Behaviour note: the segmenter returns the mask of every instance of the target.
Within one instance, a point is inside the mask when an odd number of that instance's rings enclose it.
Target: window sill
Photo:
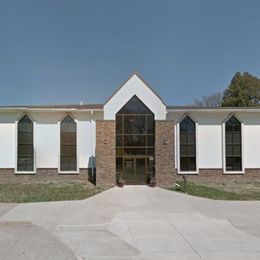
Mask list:
[[[79,171],[59,171],[58,174],[61,175],[79,175]]]
[[[244,175],[245,173],[245,171],[224,171],[223,174],[228,175]]]
[[[181,175],[196,175],[194,174],[198,175],[200,173],[197,171],[190,171],[186,172],[182,171],[178,171],[178,173],[176,174]]]
[[[17,171],[16,170],[15,175],[35,175],[36,173],[36,171]]]

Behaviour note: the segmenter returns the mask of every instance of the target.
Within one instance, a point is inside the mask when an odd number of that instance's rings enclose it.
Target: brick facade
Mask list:
[[[58,173],[58,169],[56,168],[37,168],[36,173],[34,174],[15,174],[15,169],[13,168],[3,168],[1,169],[0,170],[0,182],[1,184],[10,183],[39,183],[56,182],[54,183],[60,182],[64,182],[68,181],[75,182],[83,182],[90,186],[94,185],[88,180],[89,178],[89,173],[92,169],[85,168],[81,168],[79,172],[79,174],[62,174]]]
[[[175,146],[174,129],[175,123],[172,121],[160,121],[156,120],[155,123],[155,163],[156,181],[158,186],[166,187],[173,186],[175,182],[176,177],[175,158]]]
[[[68,181],[75,182],[83,182],[91,186],[93,185],[89,179],[90,174],[91,172],[91,168],[81,168],[79,174],[59,174],[57,168],[38,168],[36,174],[15,174],[13,168],[2,168],[0,171],[0,184],[11,183],[31,183],[64,182]],[[221,183],[225,181],[260,181],[260,169],[245,169],[245,174],[223,174],[223,169],[199,169],[199,174],[186,175],[188,181],[197,182],[212,182]],[[157,176],[157,185],[163,187],[173,187],[176,180],[182,180],[182,175],[177,173],[176,167],[172,172],[172,176],[165,175],[163,172]],[[115,183],[114,178],[113,186]],[[109,186],[104,184],[103,186]],[[167,164],[167,160],[165,163]]]
[[[96,122],[96,185],[106,187],[114,186],[116,183],[116,166],[115,143],[115,120],[100,120]]]
[[[13,168],[2,168],[0,171],[0,184],[11,183],[32,183],[63,182],[69,181],[76,182],[83,182],[91,186],[93,185],[90,180],[91,172],[91,168],[81,168],[79,174],[59,174],[57,168],[38,168],[36,174],[15,174]],[[225,181],[255,181],[260,180],[260,169],[245,169],[245,174],[223,174],[223,169],[199,169],[199,174],[190,174],[186,175],[188,181],[197,182],[212,182],[221,183]],[[157,185],[163,187],[172,187],[176,181],[182,180],[183,175],[177,174],[177,170],[175,167],[172,172],[172,176],[167,175],[163,172],[157,172]],[[165,161],[163,167],[167,168],[167,161]],[[114,176],[112,182],[114,183],[111,186],[115,184]],[[104,187],[109,185],[103,184]]]
[[[15,170],[11,168],[0,169],[0,183],[23,183],[30,182],[30,183],[45,182],[83,181],[88,185],[94,185],[91,183],[96,183],[97,186],[108,187],[114,186],[116,183],[116,165],[115,142],[115,120],[100,120],[96,122],[96,169],[94,169],[94,175],[91,168],[81,168],[79,174],[59,174],[57,168],[38,168],[35,174],[14,174]],[[176,180],[182,180],[183,175],[177,173],[177,166],[175,160],[175,123],[172,121],[167,121],[155,120],[155,169],[157,185],[161,187],[174,187]],[[213,182],[219,183],[230,180],[233,181],[253,181],[260,180],[260,169],[245,169],[245,174],[223,174],[223,169],[199,169],[199,174],[187,174],[187,180],[198,182]]]
[[[245,180],[251,181],[260,180],[260,169],[245,169],[245,174],[231,174],[233,173],[227,174],[223,174],[223,169],[199,169],[199,174],[186,175],[188,180],[195,182],[212,182],[221,183],[221,182],[230,180],[235,181],[247,181]],[[183,176],[179,174],[177,177],[177,180],[181,180]]]

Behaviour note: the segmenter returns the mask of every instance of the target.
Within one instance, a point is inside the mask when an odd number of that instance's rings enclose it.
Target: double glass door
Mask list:
[[[134,185],[137,184],[145,184],[147,183],[146,168],[146,159],[144,158],[132,157],[125,157],[124,160],[124,179],[126,184]]]

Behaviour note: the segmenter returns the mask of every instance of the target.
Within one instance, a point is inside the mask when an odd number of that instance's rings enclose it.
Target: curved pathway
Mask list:
[[[50,202],[19,204],[0,204],[0,259],[136,259],[222,259],[256,259],[260,259],[260,202],[217,201],[194,197],[158,188],[150,188],[146,186],[127,186],[123,188],[115,187],[88,199],[80,201]]]

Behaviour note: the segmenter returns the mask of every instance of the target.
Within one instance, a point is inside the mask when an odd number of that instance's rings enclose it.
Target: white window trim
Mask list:
[[[80,173],[79,168],[79,154],[78,152],[79,148],[78,127],[78,121],[72,114],[68,113],[66,115],[61,118],[58,122],[58,137],[57,135],[58,141],[58,174],[61,175],[73,175],[73,174],[77,175]],[[75,171],[62,171],[60,165],[60,155],[61,157],[60,151],[60,147],[61,145],[60,140],[60,136],[61,128],[60,130],[61,123],[68,115],[75,121],[76,125],[76,145],[77,145],[76,149],[77,149],[76,153],[76,157],[77,163],[76,161],[77,166],[77,170]]]
[[[198,154],[199,156],[198,150],[199,152],[198,145],[198,124],[197,120],[192,117],[189,113],[186,113],[182,116],[181,116],[177,122],[176,133],[176,146],[177,164],[177,173],[181,175],[189,175],[199,174],[199,164],[198,166],[199,158]],[[180,168],[180,122],[187,116],[188,116],[194,121],[195,125],[195,129],[196,135],[195,133],[196,149],[196,171],[181,171]]]
[[[36,148],[35,150],[36,144],[36,123],[34,119],[27,113],[24,113],[18,117],[15,122],[15,174],[17,175],[21,174],[22,175],[35,175],[36,173]],[[33,164],[34,162],[34,170],[32,171],[19,171],[18,168],[18,123],[26,114],[33,123],[33,143],[34,159]]]
[[[232,174],[236,175],[241,174],[241,175],[245,174],[244,161],[244,124],[243,122],[236,114],[232,113],[227,117],[226,117],[224,121],[222,123],[222,146],[223,154],[222,152],[223,170],[223,174],[232,175]],[[241,162],[242,166],[242,170],[240,171],[230,171],[226,170],[226,153],[225,142],[226,144],[225,135],[225,124],[233,115],[241,124],[241,153],[242,158]]]

